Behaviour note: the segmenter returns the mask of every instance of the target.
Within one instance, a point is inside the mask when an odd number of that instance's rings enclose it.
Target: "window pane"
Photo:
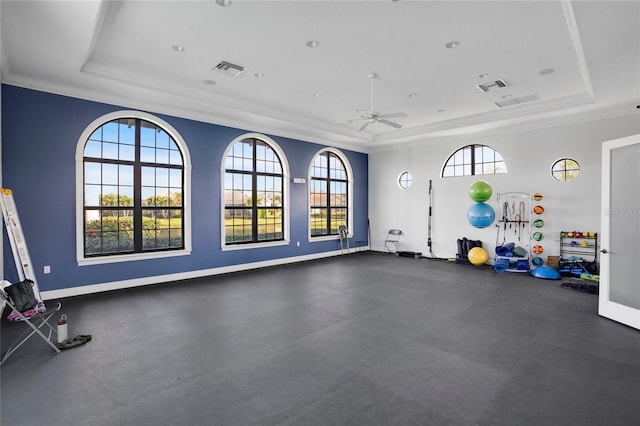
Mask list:
[[[120,145],[119,148],[119,158],[120,160],[129,161],[135,161],[135,148],[134,146],[126,145]]]
[[[120,119],[119,122],[119,140],[120,144],[123,144],[133,146],[135,145],[135,120],[131,119]]]
[[[112,142],[117,143],[119,139],[118,134],[119,136],[119,127],[117,121],[114,121],[107,123],[102,126],[102,140],[106,142]]]
[[[89,140],[85,145],[84,156],[87,157],[93,157],[98,158],[102,156],[101,152],[102,148],[102,143],[99,141],[93,141]]]
[[[109,159],[118,159],[119,155],[118,148],[118,144],[104,142],[102,145],[103,152],[102,153],[102,158]]]
[[[94,184],[100,184],[102,181],[101,171],[102,169],[100,163],[85,162],[84,167],[85,172],[84,175],[85,183]]]
[[[140,159],[142,162],[151,163],[155,162],[155,152],[156,152],[155,148],[141,147],[140,150]]]

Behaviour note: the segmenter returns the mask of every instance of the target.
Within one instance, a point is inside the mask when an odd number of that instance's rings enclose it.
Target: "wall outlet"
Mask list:
[[[300,245],[300,243],[298,240],[296,244],[297,244],[297,247],[301,246]]]
[[[51,267],[49,265],[45,265],[44,268],[44,274],[50,274],[51,272]]]

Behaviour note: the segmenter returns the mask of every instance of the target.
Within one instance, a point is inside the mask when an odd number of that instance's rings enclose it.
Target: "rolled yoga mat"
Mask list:
[[[499,259],[493,264],[493,268],[496,273],[500,274],[504,272],[505,270],[509,269],[509,260],[507,259]]]
[[[504,256],[511,257],[512,255],[513,250],[515,247],[515,243],[508,243],[503,245],[495,247],[495,251],[498,256]]]
[[[526,255],[526,251],[523,247],[517,246],[519,247],[515,247],[512,251],[514,257],[525,257]]]

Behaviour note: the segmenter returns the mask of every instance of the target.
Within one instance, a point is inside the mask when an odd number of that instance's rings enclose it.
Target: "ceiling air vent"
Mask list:
[[[504,80],[500,79],[498,80],[478,85],[476,87],[484,93],[497,90],[504,88],[508,86],[506,82]]]
[[[494,102],[497,106],[502,108],[503,107],[515,105],[533,101],[539,100],[539,98],[537,94],[531,94],[533,95],[528,95],[516,98],[511,98],[498,102]]]
[[[242,72],[244,72],[246,68],[241,66],[230,63],[225,61],[221,61],[220,63],[216,65],[214,69],[216,69],[227,74],[231,75],[235,77],[239,76]]]

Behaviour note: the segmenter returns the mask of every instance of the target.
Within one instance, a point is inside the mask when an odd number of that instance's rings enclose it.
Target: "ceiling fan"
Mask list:
[[[362,120],[366,120],[358,130],[359,131],[363,131],[370,123],[382,123],[397,129],[402,127],[401,125],[395,122],[387,120],[389,118],[394,118],[407,117],[407,114],[403,112],[381,114],[378,112],[374,112],[373,103],[373,80],[377,78],[377,74],[372,72],[368,76],[370,80],[370,110],[367,111],[360,109],[356,111],[361,114],[359,118],[352,119],[348,121],[350,123]]]

